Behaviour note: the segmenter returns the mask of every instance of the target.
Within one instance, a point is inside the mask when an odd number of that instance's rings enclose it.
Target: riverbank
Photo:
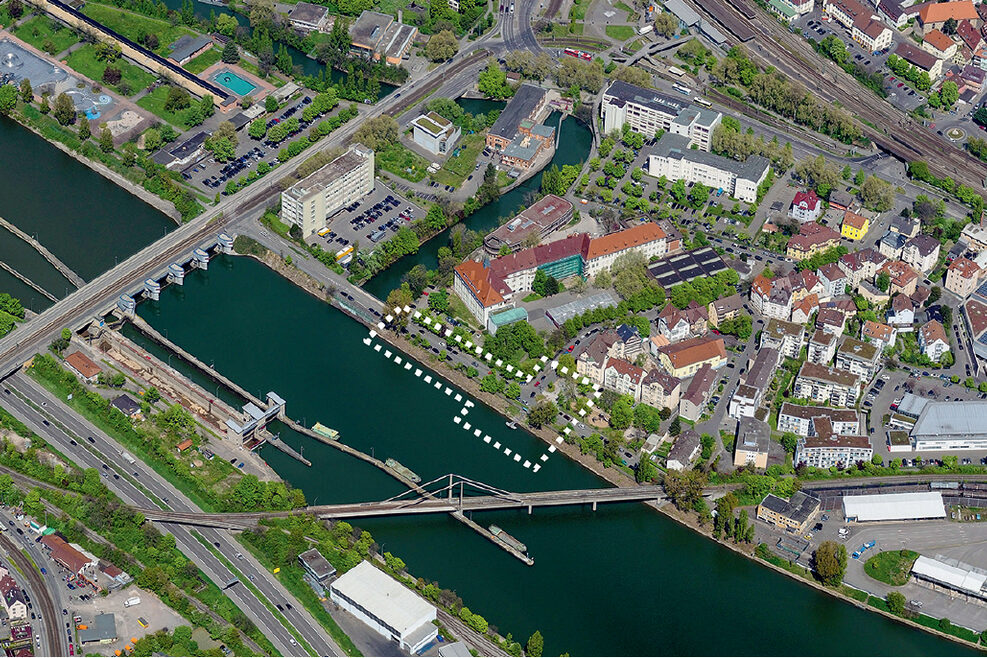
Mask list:
[[[671,505],[649,504],[655,509],[684,527],[756,563],[793,578],[797,582],[811,586],[818,592],[829,594],[862,610],[879,613],[892,620],[978,650],[984,648],[963,639],[908,619],[897,617],[881,609],[824,586],[762,559],[755,554],[756,545],[736,545],[714,540],[708,527],[703,527],[693,515],[681,512]],[[618,469],[606,469],[591,456],[581,454],[576,446],[556,443],[557,434],[548,429],[524,428],[528,433],[549,445],[553,445],[570,459],[600,478],[615,486],[636,486],[636,482]],[[326,288],[308,275],[285,263],[273,252],[269,252],[262,257],[255,258],[300,287],[314,297],[332,302],[332,295],[326,295]],[[479,384],[458,371],[442,368],[440,376],[505,418],[510,418],[509,412],[510,402],[479,390]],[[402,336],[391,331],[378,332],[379,337],[390,345],[424,364],[438,371],[438,363],[430,353],[412,344]],[[363,319],[356,318],[362,324],[367,324]],[[346,308],[336,307],[346,313]]]
[[[58,141],[49,140],[35,127],[21,120],[20,116],[15,113],[6,115],[20,126],[30,131],[43,140],[120,187],[166,215],[178,225],[182,223],[181,216],[173,204],[149,192],[103,164],[92,160]]]

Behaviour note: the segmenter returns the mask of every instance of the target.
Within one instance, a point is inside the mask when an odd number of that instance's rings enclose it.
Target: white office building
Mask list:
[[[281,193],[281,219],[286,223],[300,226],[304,239],[326,227],[328,218],[341,209],[353,203],[374,190],[374,151],[358,144],[353,146],[345,153]]]
[[[925,405],[912,429],[911,436],[915,444],[915,451],[982,450],[987,449],[987,402],[979,401],[965,401],[935,402],[929,401]]]
[[[718,112],[691,104],[688,99],[669,96],[656,91],[617,80],[604,92],[601,104],[601,117],[604,123],[604,133],[622,129],[626,123],[632,130],[651,138],[660,130],[686,137],[690,147],[694,144],[703,151],[709,151],[712,132],[722,121],[722,115]]]
[[[416,144],[436,155],[445,155],[452,151],[461,134],[461,130],[450,121],[434,112],[418,116],[411,124],[413,128],[413,139]]]
[[[332,601],[355,616],[379,634],[398,643],[402,650],[414,655],[437,637],[437,628],[433,623],[437,615],[435,607],[367,561],[363,561],[330,584],[330,597]]]
[[[715,190],[721,189],[729,196],[750,203],[756,202],[758,186],[766,179],[771,163],[764,157],[755,155],[742,162],[690,148],[690,139],[670,132],[663,135],[648,158],[647,174],[657,178],[664,177],[670,181],[682,179],[689,183],[699,182]]]

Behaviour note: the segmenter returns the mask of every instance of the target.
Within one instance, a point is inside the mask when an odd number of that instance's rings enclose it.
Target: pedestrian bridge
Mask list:
[[[511,509],[526,509],[530,514],[534,508],[570,505],[591,505],[593,510],[601,503],[665,501],[661,487],[650,485],[629,487],[513,493],[465,477],[449,474],[422,485],[418,485],[397,496],[381,501],[320,505],[280,512],[234,513],[193,513],[137,508],[148,520],[235,530],[255,527],[262,519],[284,517],[301,513],[314,515],[323,519],[343,519],[415,514],[448,513]]]

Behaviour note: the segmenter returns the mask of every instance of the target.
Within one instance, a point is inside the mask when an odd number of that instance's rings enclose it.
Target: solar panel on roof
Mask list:
[[[982,296],[987,297],[987,281],[986,281],[978,287],[977,292],[979,294]]]

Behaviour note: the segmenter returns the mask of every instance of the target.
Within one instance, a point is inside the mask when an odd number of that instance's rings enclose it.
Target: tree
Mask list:
[[[206,140],[205,145],[213,154],[217,161],[222,162],[226,162],[233,159],[238,141],[235,128],[231,122],[227,121],[223,121],[219,125],[214,133]]]
[[[536,630],[529,638],[526,644],[526,652],[528,656],[537,657],[543,656],[544,642],[541,632]]]
[[[633,419],[633,399],[628,396],[621,396],[613,406],[610,416],[610,426],[619,430],[624,430],[631,426]]]
[[[529,412],[528,419],[528,424],[536,429],[554,423],[558,414],[558,410],[553,402],[547,401],[538,404]]]
[[[942,30],[946,35],[952,35],[956,34],[958,25],[956,18],[948,18],[944,23]]]
[[[121,69],[110,66],[106,66],[103,71],[102,77],[101,78],[103,83],[110,85],[115,85],[121,82],[122,77],[122,73]]]
[[[275,112],[278,108],[278,102],[276,98],[272,95],[268,95],[265,99],[265,111],[269,113]]]
[[[33,89],[30,82],[29,78],[25,78],[21,81],[20,88],[20,92],[23,102],[27,103],[31,103],[33,100]]]
[[[428,59],[436,62],[449,60],[456,55],[459,50],[459,43],[455,35],[452,31],[447,29],[439,32],[431,37],[427,43],[425,49],[425,54]]]
[[[798,440],[798,436],[791,432],[787,432],[782,435],[781,443],[787,453],[794,454],[797,447]]]
[[[901,593],[897,591],[890,591],[886,596],[886,602],[889,612],[898,616],[902,616],[905,611],[905,596]]]
[[[883,292],[887,292],[890,286],[890,277],[887,271],[881,271],[877,276],[875,280],[875,286]]]
[[[700,470],[681,471],[671,470],[664,474],[663,481],[663,487],[667,496],[679,510],[692,509],[698,500],[702,500],[703,491],[707,483],[707,477],[704,471]]]
[[[39,108],[40,113],[44,115],[49,114],[51,110],[49,102],[49,98],[47,93],[43,93],[41,102]],[[2,111],[2,100],[0,100],[0,111]],[[0,95],[2,95],[2,88],[0,88]]]
[[[192,101],[188,92],[182,88],[173,86],[169,87],[164,107],[165,111],[170,112],[174,112],[185,109],[191,106]]]
[[[389,146],[398,142],[399,138],[399,130],[397,122],[392,116],[382,115],[365,121],[356,132],[353,139],[375,151],[383,151]]]
[[[646,454],[641,456],[638,466],[635,473],[635,478],[638,483],[647,483],[652,481],[657,477],[658,473],[657,467],[649,455]]]
[[[6,84],[0,87],[0,114],[7,115],[16,107],[18,92],[17,88],[11,84]]]
[[[62,92],[56,98],[53,110],[53,115],[61,125],[66,126],[70,124],[75,120],[76,114],[76,110],[73,101],[66,93]]]
[[[144,149],[149,152],[156,151],[162,145],[162,139],[160,131],[155,128],[147,129],[144,134]]]
[[[672,13],[663,11],[656,16],[654,23],[654,30],[665,37],[671,37],[678,31],[679,21],[677,17]]]
[[[520,384],[515,381],[511,381],[507,386],[505,393],[506,396],[511,399],[516,399],[520,397],[521,393]]]
[[[100,149],[105,153],[109,153],[114,150],[113,137],[109,129],[104,127],[100,133],[99,144]]]
[[[840,585],[846,570],[847,562],[847,554],[845,546],[834,541],[824,541],[815,551],[813,557],[814,569],[819,578],[828,585],[835,587]]]
[[[78,134],[80,141],[85,141],[89,139],[91,135],[91,131],[89,121],[87,117],[84,115],[79,119]]]
[[[495,59],[491,58],[488,62],[487,67],[478,75],[478,90],[488,98],[500,99],[512,96],[514,92],[513,88],[507,83],[506,75],[505,71],[501,68]]]
[[[891,209],[894,204],[894,188],[890,183],[879,178],[871,174],[864,182],[860,189],[861,198],[865,206],[873,210],[880,212],[884,212]]]
[[[222,52],[221,59],[224,63],[235,64],[239,62],[240,58],[239,51],[236,42],[231,38],[224,47]]]
[[[234,15],[222,13],[216,17],[216,29],[219,33],[229,37],[233,37],[236,30],[239,25]]]
[[[248,134],[251,138],[259,140],[265,136],[267,132],[267,128],[266,123],[263,117],[259,117],[251,122],[248,128]]]
[[[8,10],[11,16],[16,19],[20,18],[23,14],[24,9],[22,0],[11,0],[8,4]]]

